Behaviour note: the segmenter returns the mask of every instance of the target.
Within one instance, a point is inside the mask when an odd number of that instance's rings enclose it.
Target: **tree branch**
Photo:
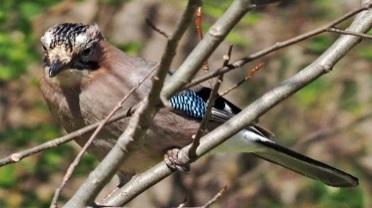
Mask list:
[[[327,28],[327,32],[331,32],[340,34],[349,35],[359,36],[360,37],[372,40],[372,35],[370,35],[362,33],[357,33],[343,30],[333,27],[329,28]]]
[[[99,121],[99,122],[89,125],[61,137],[59,137],[31,148],[14,153],[10,154],[9,156],[5,157],[0,160],[0,167],[3,166],[14,163],[18,162],[24,158],[31,156],[37,153],[57,147],[63,144],[71,141],[77,138],[78,137],[85,135],[87,133],[92,131],[98,127],[102,121]],[[125,112],[112,117],[107,123],[111,123],[119,120],[123,118],[128,117],[128,113],[126,112]]]
[[[251,62],[266,55],[281,49],[292,45],[307,39],[324,32],[349,18],[362,11],[370,9],[372,7],[372,3],[366,3],[359,8],[352,11],[346,14],[323,26],[308,32],[284,41],[277,42],[271,46],[261,50],[246,57],[244,57],[227,66],[218,69],[187,84],[182,89],[186,89],[199,84],[214,77],[218,76],[239,68],[246,64]]]
[[[331,71],[332,67],[353,47],[362,39],[360,37],[352,36],[342,36],[316,60],[299,72],[262,96],[248,106],[233,118],[229,120],[206,135],[202,137],[200,144],[196,151],[197,157],[200,157],[223,142],[236,133],[247,126],[257,118],[288,97],[314,80]],[[134,177],[114,195],[107,200],[109,205],[121,206],[134,198],[145,190],[171,174],[174,170],[170,170],[163,161],[145,172]],[[353,32],[362,33],[368,31],[372,26],[372,11],[366,11],[359,14],[348,29]],[[187,153],[191,145],[188,145],[179,151]],[[360,12],[366,9],[361,9]]]
[[[208,208],[217,201],[217,200],[221,198],[226,191],[227,190],[227,186],[224,186],[219,192],[214,195],[212,199],[211,199],[202,206],[199,208]]]
[[[209,30],[204,37],[188,56],[186,59],[163,88],[161,95],[162,102],[166,104],[168,103],[168,98],[190,81],[203,64],[204,62],[224,39],[231,30],[247,12],[251,10],[254,6],[250,4],[250,0],[234,0],[230,6],[226,11],[216,22]]]

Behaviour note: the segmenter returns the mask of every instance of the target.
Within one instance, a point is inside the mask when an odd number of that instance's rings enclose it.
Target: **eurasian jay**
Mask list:
[[[54,117],[68,133],[103,119],[129,90],[139,82],[157,64],[138,57],[129,56],[106,41],[97,25],[88,25],[77,23],[62,23],[49,28],[41,38],[41,42],[44,50],[44,75],[41,81],[41,87],[43,95]],[[200,121],[206,113],[206,103],[211,90],[201,87],[197,89],[187,89],[170,98],[170,103],[173,108],[161,108],[154,118],[141,147],[135,152],[121,166],[120,171],[125,174],[133,174],[141,172],[162,160],[165,152],[175,147],[182,147],[190,143],[199,126]],[[217,152],[232,152],[253,153],[259,157],[287,168],[303,175],[323,182],[328,185],[338,187],[357,186],[358,179],[347,173],[282,146],[273,141],[273,135],[254,124],[242,130],[217,148]],[[88,151],[97,158],[101,160],[113,146],[116,140],[125,129],[130,118],[126,118],[106,126],[97,137]],[[212,110],[211,122],[210,130],[233,116],[241,110],[222,97],[218,97]],[[125,103],[121,110],[126,112],[142,100],[149,92],[152,83],[150,78],[136,90]],[[79,145],[83,146],[89,136],[88,134],[76,140]]]

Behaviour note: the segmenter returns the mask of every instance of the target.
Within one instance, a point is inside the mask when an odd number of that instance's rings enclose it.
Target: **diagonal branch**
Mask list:
[[[120,137],[115,145],[93,172],[91,172],[87,179],[80,187],[74,195],[64,207],[84,207],[93,204],[96,197],[108,180],[110,180],[120,166],[120,165],[136,147],[137,143],[143,138],[146,131],[153,117],[157,111],[157,107],[155,106],[159,101],[160,91],[176,51],[179,41],[185,32],[191,21],[195,10],[201,3],[201,0],[190,0],[175,31],[168,40],[166,46],[165,51],[162,56],[161,61],[159,65],[159,69],[153,79],[154,81],[149,96],[140,103],[138,108],[130,119],[128,127]]]
[[[189,161],[194,159],[196,155],[196,152],[195,154],[197,148],[200,144],[200,140],[202,136],[206,133],[206,128],[211,115],[212,108],[214,104],[217,97],[218,91],[222,82],[223,76],[221,75],[222,76],[218,77],[213,87],[207,102],[206,113],[203,118],[196,133],[196,134],[193,135],[193,141],[186,158],[188,159],[187,163],[189,163]]]
[[[40,152],[48,150],[54,148],[71,141],[92,131],[98,127],[102,121],[98,121],[100,122],[95,123],[72,132],[66,135],[54,139],[33,147],[28,149],[13,153],[8,156],[1,159],[0,160],[0,167],[3,166],[14,163],[18,162],[24,158],[31,156]],[[114,122],[129,116],[129,112],[125,112],[112,117],[112,118],[108,120],[107,124]]]
[[[197,157],[200,157],[208,152],[248,125],[257,118],[314,80],[331,71],[332,67],[354,47],[362,38],[354,36],[347,36],[342,36],[327,50],[317,59],[312,63],[296,74],[273,89],[269,91],[248,106],[233,118],[229,120],[206,135],[202,137],[200,144],[196,151]],[[170,170],[163,161],[145,172],[136,176],[123,187],[121,188],[119,192],[107,200],[109,205],[122,206],[150,187],[171,174],[174,170]],[[372,26],[372,11],[364,11],[357,16],[349,28],[349,31],[361,33],[368,31]],[[179,150],[186,153],[189,149],[191,144]]]
[[[244,57],[227,66],[218,69],[187,84],[182,88],[184,89],[192,87],[212,78],[239,68],[246,64],[251,62],[266,55],[281,49],[292,45],[327,31],[331,28],[339,24],[349,18],[362,11],[370,9],[372,7],[372,3],[366,3],[366,4],[346,14],[323,26],[308,32],[289,39],[284,41],[277,42],[271,46],[254,53],[246,57]]]
[[[357,33],[343,30],[333,27],[329,28],[327,28],[326,32],[331,32],[340,34],[349,35],[359,36],[360,37],[372,40],[372,35],[370,35],[362,33]]]
[[[149,73],[142,78],[137,84],[137,85],[132,88],[116,105],[106,117],[101,121],[100,122],[98,126],[84,145],[83,147],[73,161],[69,166],[63,178],[61,183],[57,189],[56,189],[51,203],[51,207],[57,207],[57,202],[61,192],[64,187],[69,179],[70,179],[74,171],[80,162],[84,154],[97,136],[98,134],[108,122],[114,115],[122,106],[125,102],[153,73],[156,69],[157,65],[151,69]]]
[[[262,63],[260,63],[258,64],[248,71],[246,75],[243,79],[239,81],[234,85],[220,94],[222,97],[241,86],[241,85],[252,78],[256,73],[257,72],[262,68],[264,64]]]
[[[227,189],[227,188],[226,184],[219,192],[214,195],[212,199],[211,199],[202,206],[199,208],[208,208],[212,205],[219,199],[223,196]]]

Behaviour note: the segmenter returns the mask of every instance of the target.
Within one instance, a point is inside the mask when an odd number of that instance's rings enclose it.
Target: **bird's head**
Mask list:
[[[47,76],[51,78],[65,71],[77,71],[94,70],[99,67],[98,62],[100,50],[99,49],[99,44],[104,38],[97,25],[87,25],[79,23],[62,23],[54,26],[48,29],[41,38],[42,46],[44,50],[44,63]]]

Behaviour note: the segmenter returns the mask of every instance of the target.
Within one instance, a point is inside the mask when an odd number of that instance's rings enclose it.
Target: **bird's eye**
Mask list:
[[[47,50],[46,46],[42,45],[43,50],[46,51]]]
[[[84,49],[81,53],[81,55],[86,56],[88,56],[90,53],[92,49],[90,48],[86,48],[88,49]]]

